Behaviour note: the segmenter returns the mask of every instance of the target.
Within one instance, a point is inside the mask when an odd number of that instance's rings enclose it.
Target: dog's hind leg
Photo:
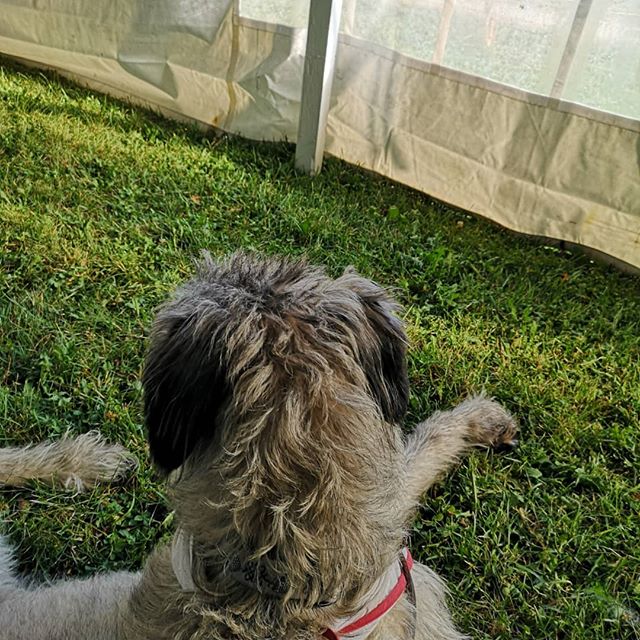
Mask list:
[[[0,485],[23,486],[34,480],[37,480],[81,491],[94,485],[99,482],[114,482],[122,479],[134,470],[138,464],[136,458],[120,445],[107,443],[96,430],[76,437],[64,437],[60,440],[21,447],[0,448]]]
[[[407,498],[412,502],[406,506],[411,511],[424,492],[435,482],[463,455],[475,447],[514,448],[517,444],[516,436],[517,426],[513,417],[498,403],[482,396],[467,399],[450,411],[437,412],[428,419],[418,425],[408,438],[405,446],[407,477]]]

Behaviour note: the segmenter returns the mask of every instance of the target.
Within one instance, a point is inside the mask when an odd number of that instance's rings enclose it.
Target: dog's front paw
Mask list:
[[[55,474],[57,481],[65,487],[80,491],[90,488],[99,483],[117,483],[126,479],[137,469],[138,463],[137,458],[121,445],[106,442],[98,431],[91,431],[74,438],[65,438],[49,445],[58,455],[59,460]]]
[[[456,412],[460,411],[462,417],[466,419],[468,426],[467,437],[474,445],[492,447],[499,451],[506,451],[514,449],[518,444],[517,435],[518,429],[517,422],[510,413],[497,402],[482,396],[476,396],[468,399],[456,408]]]

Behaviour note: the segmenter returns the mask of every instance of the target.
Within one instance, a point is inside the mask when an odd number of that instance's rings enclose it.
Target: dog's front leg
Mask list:
[[[410,510],[414,507],[424,492],[437,480],[464,454],[474,447],[514,448],[517,444],[516,436],[517,426],[513,417],[498,403],[483,396],[469,398],[450,411],[437,412],[416,427],[413,433],[408,437],[405,448],[407,475],[407,498],[411,501]]]
[[[135,457],[120,445],[107,443],[97,431],[92,431],[73,437],[64,437],[56,441],[49,441],[23,447],[0,448],[0,486],[4,485],[22,487],[34,480],[39,480],[50,484],[73,488],[78,491],[92,487],[99,482],[118,482],[130,475],[137,467],[138,462]]]

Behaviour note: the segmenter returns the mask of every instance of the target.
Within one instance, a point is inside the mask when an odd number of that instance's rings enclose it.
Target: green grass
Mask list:
[[[458,624],[479,639],[631,639],[640,637],[640,467],[638,463],[640,423],[640,281],[587,259],[518,238],[487,223],[436,204],[421,195],[331,159],[315,180],[294,173],[291,147],[215,138],[46,76],[6,66],[0,69],[0,434],[7,445],[96,429],[131,448],[143,462],[137,475],[125,488],[103,487],[77,497],[38,486],[31,490],[1,492],[0,514],[25,570],[41,576],[80,575],[108,568],[138,568],[154,544],[172,528],[162,491],[148,465],[140,407],[140,372],[146,333],[154,308],[191,270],[192,259],[204,247],[217,255],[239,248],[306,255],[335,273],[348,264],[394,289],[405,306],[411,340],[411,422],[483,388],[498,398],[521,419],[521,448],[505,457],[477,452],[428,497],[413,531],[413,550],[448,579]]]

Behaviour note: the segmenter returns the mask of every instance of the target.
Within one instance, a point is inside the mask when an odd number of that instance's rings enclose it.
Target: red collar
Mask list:
[[[400,567],[400,574],[395,584],[386,597],[366,613],[337,630],[327,628],[321,635],[328,640],[339,640],[344,636],[351,634],[377,622],[396,604],[403,594],[407,593],[413,596],[413,582],[410,573],[413,567],[413,559],[408,549],[407,547],[401,552],[399,561]]]

